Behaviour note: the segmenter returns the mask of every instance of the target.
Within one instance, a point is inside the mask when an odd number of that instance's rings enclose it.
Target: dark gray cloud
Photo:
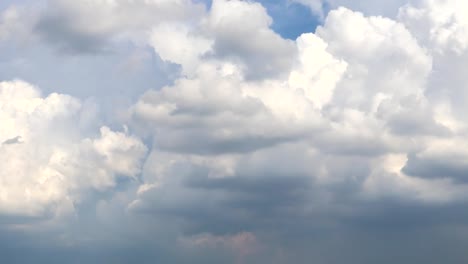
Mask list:
[[[407,164],[403,167],[402,171],[409,175],[425,178],[442,179],[449,179],[453,180],[457,182],[466,182],[468,179],[468,166],[464,157],[461,157],[457,155],[447,155],[431,157],[419,157],[417,153],[412,153],[408,155],[408,160]]]

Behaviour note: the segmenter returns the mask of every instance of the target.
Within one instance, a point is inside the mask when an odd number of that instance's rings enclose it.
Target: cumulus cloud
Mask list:
[[[174,24],[167,24],[155,28],[152,34],[152,43],[155,50],[163,59],[181,65],[185,75],[191,75],[196,70],[194,66],[200,62],[199,57],[208,57],[235,64],[243,71],[246,78],[253,79],[272,77],[282,73],[292,65],[292,61],[295,51],[292,41],[282,38],[270,28],[272,21],[264,7],[258,3],[242,1],[235,1],[217,0],[212,3],[211,10],[196,23],[180,25],[180,21]],[[177,43],[167,41],[168,31],[172,41]]]
[[[2,126],[0,137],[5,139],[2,144],[0,154],[2,162],[1,183],[0,215],[9,214],[24,216],[45,216],[49,214],[54,215],[56,211],[63,207],[67,210],[73,210],[74,205],[80,202],[83,193],[93,190],[101,191],[115,186],[117,177],[136,177],[139,171],[140,162],[146,151],[146,147],[136,138],[120,132],[114,132],[106,127],[102,127],[100,136],[90,138],[82,136],[77,129],[76,121],[79,117],[82,110],[81,102],[71,96],[60,94],[51,94],[47,96],[42,96],[37,88],[27,83],[20,81],[0,82],[0,103]]]
[[[293,63],[281,73],[251,80],[245,63],[216,52],[216,35],[209,50],[194,53],[198,64],[191,64],[192,74],[183,76],[173,85],[145,93],[131,110],[136,126],[153,131],[155,143],[149,161],[158,156],[164,165],[150,165],[144,172],[146,183],[140,188],[139,197],[129,207],[135,211],[163,213],[189,220],[189,226],[198,232],[210,231],[212,224],[206,225],[214,216],[217,223],[230,223],[215,228],[216,232],[233,232],[233,221],[256,230],[262,227],[246,224],[249,220],[255,223],[263,222],[264,218],[254,212],[261,211],[265,215],[273,215],[273,226],[280,225],[282,213],[296,219],[312,217],[326,207],[339,215],[346,211],[336,206],[336,201],[344,201],[352,209],[354,201],[392,200],[399,203],[439,205],[464,200],[466,187],[460,179],[464,169],[461,156],[448,155],[428,156],[427,148],[440,141],[454,142],[456,137],[464,135],[460,122],[445,100],[431,95],[430,89],[435,67],[452,67],[440,63],[438,52],[414,33],[404,20],[365,15],[342,7],[331,11],[315,33],[304,34],[296,40]],[[257,11],[258,5],[231,1],[232,7],[229,12],[235,12],[235,7],[247,14],[246,7]],[[249,42],[261,41],[263,36],[256,34]],[[305,186],[316,194],[311,196],[301,189]],[[226,206],[238,213],[225,213]],[[178,197],[176,193],[185,193],[189,198]],[[210,200],[210,210],[202,201]],[[270,193],[274,193],[281,197],[278,201]],[[193,208],[199,208],[194,218]],[[202,30],[201,36],[210,37]],[[171,60],[184,66],[184,62]],[[285,157],[287,162],[281,161],[279,157]],[[237,217],[245,213],[245,219]],[[196,183],[200,177],[204,181]]]
[[[459,211],[467,202],[467,168],[466,69],[467,56],[465,3],[461,1],[383,1],[393,16],[368,1],[298,1],[313,8],[324,19],[314,32],[306,32],[294,40],[287,40],[271,29],[274,22],[260,3],[252,1],[216,0],[209,7],[190,1],[90,1],[76,2],[54,0],[41,11],[33,31],[50,45],[76,55],[105,51],[117,45],[148,46],[163,62],[173,66],[173,81],[146,91],[132,104],[117,124],[94,124],[88,127],[90,113],[82,102],[73,96],[55,93],[44,96],[32,85],[19,81],[0,83],[0,116],[2,121],[0,155],[5,164],[0,173],[0,212],[9,215],[45,217],[63,212],[77,212],[78,226],[90,232],[76,241],[116,240],[127,246],[130,239],[146,253],[154,247],[170,253],[165,262],[190,263],[188,255],[210,264],[230,260],[242,263],[308,263],[312,260],[321,263],[370,263],[381,262],[387,248],[400,246],[400,242],[431,238],[432,246],[446,243],[449,228],[466,228],[467,215]],[[410,244],[402,249],[401,263],[429,262],[435,260],[418,251],[416,261]],[[85,226],[82,222],[106,226],[115,236]],[[366,249],[358,255],[348,244],[361,241]],[[6,14],[2,25],[14,25],[15,16]],[[123,119],[128,125],[120,133],[114,129]],[[455,259],[467,259],[461,251],[452,253]],[[453,247],[443,246],[441,252],[452,252]],[[77,210],[83,204],[87,213]],[[390,238],[381,243],[383,235]],[[342,255],[336,256],[337,247]]]
[[[459,54],[466,50],[468,44],[466,40],[466,30],[468,23],[466,17],[467,3],[463,1],[456,1],[416,1],[407,5],[400,10],[399,17],[414,33],[415,36],[436,51],[450,50]]]

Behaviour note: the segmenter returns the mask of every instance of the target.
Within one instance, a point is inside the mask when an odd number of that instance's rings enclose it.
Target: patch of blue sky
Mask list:
[[[266,8],[269,14],[273,19],[272,29],[284,38],[295,39],[303,33],[314,32],[316,28],[321,22],[319,17],[311,12],[309,8],[300,4],[291,2],[290,0],[259,0],[260,3]]]

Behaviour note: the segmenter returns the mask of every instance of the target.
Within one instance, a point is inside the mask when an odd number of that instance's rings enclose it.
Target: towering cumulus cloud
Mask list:
[[[0,251],[11,263],[84,263],[466,263],[468,238],[468,120],[465,115],[468,103],[468,4],[461,0],[355,1],[337,0],[297,0],[274,4],[263,1],[220,0],[76,1],[46,0],[30,3],[0,5],[0,50],[0,82]],[[295,39],[286,39],[287,32],[274,30],[276,23],[286,23],[275,8],[307,10],[318,21]]]

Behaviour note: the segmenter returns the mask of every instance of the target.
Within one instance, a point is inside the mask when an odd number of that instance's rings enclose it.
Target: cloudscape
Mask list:
[[[468,263],[468,15],[467,0],[79,0],[1,0],[0,11],[0,263],[14,263],[262,263],[281,264]]]

